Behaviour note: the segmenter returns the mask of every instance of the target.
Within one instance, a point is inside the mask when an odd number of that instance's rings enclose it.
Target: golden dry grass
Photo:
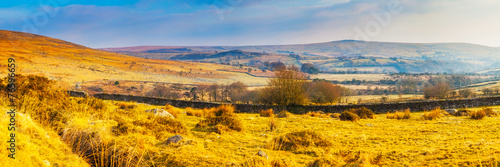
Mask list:
[[[392,114],[388,113],[387,114],[386,118],[389,119],[399,119],[397,120],[404,119],[410,119],[411,117],[410,111],[411,110],[407,109],[403,111],[396,111],[396,112]]]
[[[2,114],[0,121],[0,139],[2,142],[2,149],[0,149],[0,166],[8,167],[9,166],[43,166],[47,164],[54,166],[63,166],[86,167],[90,166],[85,160],[71,151],[71,148],[61,141],[57,133],[48,128],[35,123],[29,115],[18,113],[16,117],[17,122],[16,139],[16,143],[17,147],[15,159],[8,158],[8,152],[6,143],[9,139],[8,137],[12,131],[8,131],[7,125],[9,124],[9,114]],[[3,106],[2,111],[6,110],[5,106]]]
[[[439,119],[444,116],[446,115],[443,113],[447,113],[445,111],[440,109],[441,108],[436,108],[430,111],[426,111],[423,115],[423,119],[428,120],[435,120]]]
[[[465,117],[445,116],[439,108],[429,113],[410,113],[411,118],[404,121],[388,119],[386,114],[373,115],[373,119],[361,119],[355,122],[342,121],[338,119],[304,116],[291,114],[273,121],[279,121],[279,126],[271,131],[270,127],[274,117],[262,117],[257,114],[235,113],[233,106],[226,105],[216,108],[202,110],[206,118],[179,114],[175,120],[144,112],[149,109],[161,108],[182,113],[186,110],[168,106],[155,106],[129,102],[135,108],[121,107],[121,102],[104,101],[95,99],[72,98],[63,96],[49,87],[30,92],[22,104],[20,112],[33,119],[28,119],[24,116],[20,116],[20,126],[26,130],[20,132],[18,151],[22,161],[7,159],[6,149],[1,150],[1,166],[39,166],[46,161],[57,163],[61,166],[237,166],[363,166],[379,165],[384,166],[498,166],[500,153],[499,127],[500,117],[485,117],[481,120],[476,120]],[[166,144],[167,139],[176,135],[182,135],[185,139],[178,143]],[[6,141],[6,119],[2,119],[0,140]],[[426,121],[421,118],[431,113],[441,118],[431,121]],[[201,123],[212,126],[216,130],[206,130],[195,127]],[[268,155],[269,159],[255,155],[260,149]],[[50,111],[57,119],[45,115],[43,111]],[[30,95],[42,95],[43,99],[34,98]],[[493,112],[500,107],[490,107]],[[44,133],[51,137],[43,139]],[[5,103],[0,107],[5,110]]]

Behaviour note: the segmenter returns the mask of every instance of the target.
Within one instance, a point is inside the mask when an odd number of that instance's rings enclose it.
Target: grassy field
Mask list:
[[[363,119],[357,122],[342,121],[337,118],[323,117],[313,117],[306,115],[290,115],[285,118],[277,118],[263,117],[258,114],[235,114],[234,117],[241,121],[242,131],[225,131],[221,134],[197,128],[196,125],[207,118],[187,115],[186,111],[197,111],[190,109],[169,108],[168,111],[179,114],[175,120],[185,127],[184,131],[173,132],[166,128],[156,128],[156,117],[150,113],[145,113],[143,110],[166,107],[142,104],[104,101],[104,110],[94,110],[101,113],[82,112],[74,111],[66,124],[62,128],[94,133],[101,138],[97,144],[116,142],[127,144],[109,148],[136,153],[137,156],[148,160],[139,162],[140,166],[147,164],[157,166],[271,166],[274,162],[290,166],[307,166],[318,160],[326,165],[331,164],[353,166],[468,166],[498,166],[500,153],[500,117],[487,117],[482,120],[474,120],[467,117],[446,116],[437,120],[429,121],[422,118],[423,112],[412,113],[409,120],[386,119],[386,114],[375,115],[375,119]],[[58,137],[54,131],[37,123],[26,115],[20,115],[19,119],[20,133],[19,160],[14,161],[6,158],[6,150],[2,149],[1,166],[10,165],[56,163],[62,166],[88,166],[82,159],[68,152],[69,147],[59,144],[63,141],[53,140]],[[301,146],[297,149],[291,150],[272,149],[273,139],[290,133],[303,131],[315,133],[331,145],[327,147],[313,146]],[[184,136],[183,144],[165,144],[166,139],[177,134]],[[6,135],[6,119],[2,119],[2,141]],[[260,151],[264,151],[269,157],[268,159],[255,155]],[[269,131],[272,118],[277,126],[274,131]],[[313,138],[302,136],[305,142],[315,142]],[[122,129],[124,126],[129,129],[121,133],[117,133],[116,129]],[[48,136],[39,137],[40,133]],[[137,123],[154,120],[148,123]],[[77,101],[81,98],[71,98]],[[3,105],[2,110],[7,108]],[[498,105],[495,110],[500,109]]]
[[[410,100],[419,99],[423,99],[424,97],[423,95],[419,95],[405,94],[405,95],[398,96],[400,95],[371,95],[353,96],[349,96],[343,97],[343,99],[347,99],[347,103],[355,103],[359,102],[360,99],[362,103],[374,103],[400,101]],[[385,101],[381,100],[385,97]]]
[[[311,75],[310,77],[311,79],[315,79],[315,78],[328,80],[333,81],[349,81],[353,79],[371,81],[378,81],[384,79],[392,79],[393,77],[389,75],[385,74],[318,74],[316,75]]]

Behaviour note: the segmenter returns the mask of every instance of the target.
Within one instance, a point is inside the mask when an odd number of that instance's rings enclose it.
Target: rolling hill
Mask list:
[[[265,78],[255,77],[239,72],[230,72],[233,66],[202,63],[147,59],[93,49],[80,45],[48,37],[20,32],[0,30],[0,58],[5,61],[10,57],[16,59],[17,74],[35,74],[45,76],[51,79],[62,81],[72,86],[79,82],[114,80],[143,81],[153,82],[176,83],[186,84],[207,83],[231,83],[237,81],[242,81],[250,85],[262,85],[266,82]],[[2,77],[7,76],[7,70],[2,70],[0,73]]]
[[[236,46],[141,46],[121,48],[103,48],[103,50],[121,53],[134,56],[145,57],[154,57],[158,59],[171,59],[182,55],[183,60],[188,60],[187,57],[195,57],[196,54],[217,54],[214,52],[225,52],[233,50],[239,50],[249,52],[275,55],[279,54],[283,56],[296,55],[301,56],[294,61],[289,61],[289,64],[299,65],[306,62],[313,63],[321,69],[325,71],[354,69],[355,68],[361,69],[367,67],[372,68],[377,67],[380,71],[385,69],[389,72],[410,72],[414,73],[429,72],[455,72],[466,73],[497,69],[500,68],[500,48],[463,43],[434,43],[430,44],[420,43],[404,43],[372,42],[349,40],[321,43],[289,45]]]

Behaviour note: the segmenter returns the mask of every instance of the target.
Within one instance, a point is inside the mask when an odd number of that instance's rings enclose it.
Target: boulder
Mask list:
[[[263,157],[267,159],[269,159],[268,155],[264,152],[262,150],[258,150],[260,151],[256,154],[259,156]]]
[[[166,144],[177,143],[182,140],[185,139],[180,135],[176,135],[167,139]]]
[[[172,114],[165,110],[161,109],[150,109],[145,111],[146,112],[151,112],[155,114],[157,116],[167,117],[172,119],[176,119],[175,118]]]
[[[459,110],[453,109],[445,109],[446,112],[451,115],[453,115]]]

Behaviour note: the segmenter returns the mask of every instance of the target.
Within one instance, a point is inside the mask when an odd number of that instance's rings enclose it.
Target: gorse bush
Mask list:
[[[230,105],[222,105],[220,106],[216,108],[215,108],[214,112],[215,116],[230,116],[234,115],[235,110],[234,106]]]
[[[232,130],[237,131],[241,131],[243,130],[243,126],[240,119],[234,114],[234,107],[230,105],[222,105],[218,107],[217,108],[211,109],[210,113],[213,113],[213,116],[208,117],[204,120],[202,120],[198,123],[197,123],[195,127],[199,129],[211,131],[221,134],[226,131]]]
[[[397,120],[404,119],[410,119],[411,117],[410,111],[411,110],[407,109],[403,111],[396,111],[396,112],[392,114],[388,113],[387,115],[387,119],[399,119]]]
[[[184,110],[186,111],[186,115],[191,116],[195,116],[199,117],[203,116],[203,110],[194,109],[190,107],[188,107]]]
[[[71,100],[69,96],[65,90],[57,86],[54,81],[52,81],[44,77],[33,75],[17,75],[15,81],[17,89],[17,95],[18,99],[16,108],[19,112],[28,114],[37,122],[44,126],[48,126],[49,127],[57,132],[61,130],[71,116],[76,110],[83,111],[89,111],[91,110],[95,112],[101,111],[106,109],[102,106],[102,101],[98,102],[100,100],[90,99],[86,99],[82,101],[77,101]],[[5,91],[8,87],[8,78],[3,78],[0,85]],[[86,103],[84,104],[78,104],[80,103]]]
[[[277,127],[277,122],[274,115],[271,115],[269,121],[270,130],[271,132],[275,130]]]
[[[362,119],[374,119],[375,117],[375,115],[372,110],[368,109],[364,107],[356,109],[351,109],[348,111],[357,115]]]
[[[261,117],[270,117],[274,115],[274,111],[271,109],[267,109],[269,110],[261,110],[259,113]]]
[[[187,130],[182,123],[166,117],[156,116],[151,113],[146,113],[135,104],[128,103],[114,104],[117,106],[114,111],[109,109],[107,103],[102,100],[91,98],[74,98],[70,97],[65,90],[55,85],[55,82],[43,77],[31,75],[27,76],[19,75],[16,79],[16,83],[18,87],[18,95],[19,99],[17,105],[19,113],[29,115],[30,118],[45,128],[50,129],[60,136],[62,141],[72,149],[72,151],[87,161],[90,166],[102,167],[107,166],[154,166],[152,158],[156,158],[150,148],[155,146],[154,140],[164,141],[173,134],[186,134]],[[5,77],[0,83],[0,87],[7,88]],[[169,107],[170,111],[174,110],[179,111],[177,108]],[[50,164],[54,166],[64,166],[64,164]],[[30,134],[33,135],[46,136],[43,134]],[[46,154],[53,154],[49,152]]]
[[[470,114],[470,118],[473,119],[480,120],[487,116],[486,112],[483,110],[477,110],[479,111],[475,111]]]
[[[446,114],[449,114],[446,111],[442,110],[439,108],[435,108],[435,109],[429,112],[430,113],[425,113],[423,114],[423,118],[426,120],[434,120],[438,119],[442,117]]]
[[[339,119],[343,121],[352,121],[354,122],[359,120],[360,119],[358,115],[353,113],[349,111],[345,111],[343,112],[339,115]]]
[[[168,111],[171,114],[176,118],[178,118],[178,116],[182,113],[181,109],[174,107],[169,104],[167,104],[164,106],[164,110]]]
[[[485,112],[483,113],[487,114],[485,115],[489,117],[495,117],[499,115],[494,111],[493,110],[492,108],[484,108],[481,110]]]

